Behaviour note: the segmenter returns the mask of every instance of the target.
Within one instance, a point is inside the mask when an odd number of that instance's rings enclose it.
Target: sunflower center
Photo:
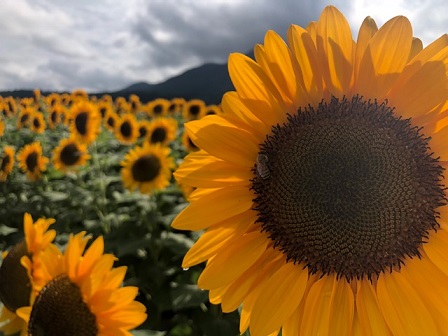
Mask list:
[[[409,120],[403,120],[394,116],[393,109],[384,104],[364,100],[357,96],[350,100],[333,98],[329,104],[321,103],[318,108],[309,107],[288,118],[284,124],[273,127],[272,132],[263,143],[253,170],[255,176],[251,183],[256,195],[255,203],[259,222],[277,247],[284,253],[289,261],[305,264],[311,273],[329,274],[334,273],[349,280],[366,276],[370,279],[381,272],[399,268],[406,257],[420,256],[419,250],[429,231],[438,228],[436,208],[446,203],[444,187],[441,183],[443,170],[437,159],[433,158],[427,140]]]
[[[161,164],[159,159],[156,156],[148,154],[141,157],[136,160],[132,166],[131,170],[133,179],[139,182],[147,182],[151,181],[158,176],[161,168]]]
[[[87,133],[87,129],[88,113],[86,112],[81,112],[76,116],[75,121],[76,130],[77,130],[79,134],[84,135]]]
[[[8,253],[6,257],[3,261],[0,268],[0,300],[10,311],[15,312],[18,308],[30,305],[29,304],[31,289],[31,285],[25,267],[21,266],[20,259],[24,256],[32,257],[28,252],[26,242],[23,241],[15,245]]]
[[[33,121],[33,123],[34,127],[38,129],[39,127],[40,129],[40,120],[38,118],[34,118]]]
[[[163,109],[162,105],[158,104],[159,105],[155,105],[153,109],[153,113],[156,115],[160,115],[162,113]]]
[[[144,126],[140,126],[139,129],[139,137],[141,138],[146,136],[147,132],[147,128]]]
[[[53,336],[65,335],[94,336],[98,335],[98,329],[95,316],[89,309],[83,299],[81,291],[78,286],[71,282],[67,276],[63,275],[49,282],[41,291],[37,297],[32,309],[28,327],[29,335],[36,336]]]
[[[125,121],[120,126],[120,133],[126,138],[130,137],[132,133],[132,128],[129,122]]]
[[[58,112],[54,111],[52,113],[51,111],[50,117],[52,122],[55,123],[56,123],[58,115]]]
[[[73,165],[77,163],[80,158],[81,154],[76,144],[71,143],[63,147],[60,153],[60,158],[61,162],[65,165]]]
[[[151,134],[150,142],[153,143],[163,143],[166,139],[167,133],[165,128],[161,127],[156,127]]]
[[[20,120],[22,124],[26,122],[27,122],[28,118],[29,120],[29,115],[27,114],[25,114],[21,116]]]
[[[38,155],[36,152],[32,152],[27,156],[25,161],[27,168],[27,170],[31,172],[34,171],[37,166],[38,160]]]
[[[112,127],[116,126],[115,125],[115,119],[111,116],[110,115],[107,119],[107,124]]]
[[[199,115],[200,111],[200,107],[197,105],[191,105],[189,109],[189,112],[191,116],[196,117]]]

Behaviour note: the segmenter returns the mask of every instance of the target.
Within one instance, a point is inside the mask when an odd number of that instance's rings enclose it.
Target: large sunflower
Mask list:
[[[49,226],[56,221],[50,218],[39,218],[35,223],[29,213],[24,214],[24,230],[25,236],[24,240],[13,246],[3,260],[0,270],[0,299],[3,304],[0,314],[0,331],[7,335],[14,334],[21,331],[21,335],[27,335],[27,330],[26,323],[18,317],[15,313],[19,308],[29,306],[30,301],[34,300],[34,294],[32,290],[33,285],[33,281],[41,281],[42,272],[41,265],[41,257],[43,252],[51,243],[55,237],[56,233],[54,230],[48,230]]]
[[[53,154],[52,158],[54,167],[59,170],[65,171],[81,166],[85,165],[90,158],[86,145],[78,142],[71,138],[61,139],[58,146],[53,150]]]
[[[3,150],[3,153],[0,159],[0,181],[6,181],[7,176],[10,174],[14,166],[15,161],[14,154],[15,156],[15,151],[14,147],[10,146],[5,146]]]
[[[29,335],[132,335],[129,331],[144,322],[146,318],[146,308],[140,303],[134,300],[138,292],[138,288],[132,286],[120,287],[126,274],[126,266],[113,268],[113,264],[117,257],[111,254],[103,254],[104,248],[104,241],[102,237],[97,238],[86,251],[86,245],[89,239],[85,235],[85,231],[75,235],[71,235],[66,249],[63,255],[53,244],[42,252],[40,265],[41,277],[33,282],[33,287],[36,297],[31,306],[20,308],[16,313],[27,322]],[[28,270],[32,263],[25,259],[24,264]]]
[[[242,306],[240,328],[242,332],[248,328],[253,336],[276,334],[281,329],[283,335],[441,335],[447,333],[448,317],[448,215],[445,170],[448,166],[448,110],[448,36],[444,35],[423,49],[420,41],[413,38],[411,25],[405,16],[395,17],[378,29],[371,17],[364,20],[355,43],[346,19],[334,6],[325,8],[319,20],[306,29],[293,25],[287,32],[288,45],[273,31],[267,32],[264,43],[255,47],[255,61],[241,54],[232,54],[229,58],[229,72],[236,91],[224,94],[222,116],[211,116],[186,124],[190,135],[201,150],[188,156],[175,175],[179,182],[198,187],[190,204],[173,222],[174,229],[207,230],[186,255],[182,267],[186,268],[204,261],[208,262],[198,281],[199,288],[210,290],[210,302],[220,303],[225,313]]]
[[[30,144],[25,145],[19,152],[17,155],[18,164],[21,169],[25,172],[27,176],[31,181],[35,181],[39,179],[43,171],[45,171],[48,163],[50,160],[42,155],[42,147],[39,141],[37,141]]]
[[[149,194],[156,190],[160,190],[165,188],[169,185],[171,176],[171,171],[174,167],[174,163],[173,159],[170,155],[170,149],[157,144],[158,145],[152,145],[148,143],[144,143],[143,146],[138,146],[130,150],[126,155],[124,159],[121,163],[122,167],[121,172],[124,185],[129,190],[139,189],[141,193],[145,193]]]
[[[84,100],[80,100],[73,105],[70,111],[70,116],[71,122],[70,126],[71,134],[77,139],[82,142],[87,144],[91,144],[96,138],[100,131],[100,127],[101,118],[97,108],[94,104]]]

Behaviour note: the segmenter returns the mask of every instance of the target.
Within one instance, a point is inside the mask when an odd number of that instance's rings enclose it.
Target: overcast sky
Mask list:
[[[139,81],[158,83],[206,62],[225,63],[230,52],[248,52],[257,43],[261,43],[266,30],[273,29],[284,37],[289,25],[293,23],[305,26],[309,21],[317,20],[323,8],[331,3],[321,0],[115,0],[1,0],[0,5],[0,90],[22,89],[61,90],[85,89],[91,92],[117,90]],[[368,15],[372,16],[379,26],[395,15],[405,15],[411,20],[414,30],[414,35],[421,38],[425,45],[448,31],[448,0],[336,0],[331,2],[343,12],[352,27],[355,37],[362,20]]]

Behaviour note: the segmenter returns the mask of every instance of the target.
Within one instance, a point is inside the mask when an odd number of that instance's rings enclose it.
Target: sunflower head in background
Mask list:
[[[72,136],[76,139],[88,145],[92,143],[96,138],[100,131],[101,117],[96,106],[92,103],[85,100],[80,100],[73,104],[70,110],[70,131]]]
[[[130,113],[125,113],[116,120],[115,133],[116,138],[118,139],[120,143],[127,145],[133,144],[138,139],[139,133],[139,128],[136,116]]]
[[[48,230],[49,226],[56,221],[53,219],[40,218],[34,222],[30,214],[26,213],[24,216],[24,230],[25,236],[24,240],[13,246],[4,256],[0,269],[0,299],[3,305],[0,314],[0,331],[8,335],[21,331],[22,335],[26,335],[27,328],[26,323],[15,314],[18,308],[29,306],[35,295],[33,291],[33,278],[35,282],[40,282],[42,271],[40,267],[42,251],[49,247],[57,234],[54,230]]]
[[[31,130],[36,133],[39,134],[41,134],[45,132],[46,126],[45,120],[43,114],[39,112],[36,112],[31,115],[31,116],[29,125]]]
[[[113,254],[104,254],[104,241],[102,237],[98,238],[86,249],[89,238],[85,236],[85,231],[75,235],[71,235],[64,253],[53,245],[48,248],[42,253],[40,266],[42,277],[33,284],[33,289],[37,294],[31,305],[19,309],[16,313],[28,323],[28,334],[36,335],[130,335],[129,330],[133,329],[146,320],[145,306],[134,300],[138,293],[138,288],[131,286],[121,287],[127,270],[125,266],[114,268],[113,264],[116,258]]]
[[[52,159],[54,167],[58,170],[65,171],[73,169],[77,167],[84,166],[91,157],[89,153],[86,145],[77,141],[72,138],[67,138],[60,141],[58,146],[53,150],[53,154]]]
[[[22,109],[21,110],[17,119],[17,128],[22,129],[20,128],[28,127],[30,124],[32,115],[36,113],[37,113],[33,107],[26,107]]]
[[[241,54],[230,54],[229,73],[236,91],[225,94],[222,101],[223,114],[187,123],[188,134],[200,150],[189,155],[174,175],[180,183],[196,187],[190,205],[179,214],[172,224],[175,229],[206,231],[185,256],[182,266],[186,268],[208,260],[198,282],[200,288],[209,290],[210,302],[222,305],[223,312],[233,311],[242,305],[240,327],[242,333],[248,329],[253,336],[275,335],[281,330],[283,336],[310,335],[445,335],[448,322],[448,301],[446,297],[448,280],[448,218],[446,170],[448,166],[448,36],[444,35],[423,49],[421,41],[413,37],[411,23],[404,16],[394,17],[378,29],[373,19],[368,18],[363,22],[355,43],[345,17],[334,6],[328,6],[317,21],[304,28],[292,24],[288,31],[286,44],[274,31],[268,31],[263,44],[254,48],[255,61]]]
[[[168,112],[169,108],[171,104],[170,101],[164,98],[158,98],[149,102],[143,106],[143,109],[150,118],[157,118],[166,116]]]
[[[150,194],[157,190],[164,190],[170,183],[171,175],[171,171],[174,167],[174,161],[170,154],[170,149],[157,144],[153,145],[146,142],[141,146],[136,146],[127,153],[124,159],[121,163],[122,168],[121,173],[124,186],[131,191],[138,189],[141,193]]]
[[[15,161],[14,154],[15,156],[15,151],[14,147],[10,146],[5,146],[1,157],[0,160],[0,181],[6,181],[7,177],[12,171],[14,166]]]
[[[29,180],[34,181],[38,180],[46,169],[49,159],[42,155],[42,147],[40,142],[38,141],[26,145],[18,152],[17,156],[18,164],[24,173],[25,172]]]
[[[152,120],[148,126],[147,141],[152,144],[160,144],[164,146],[168,144],[176,138],[177,127],[177,123],[175,119],[169,118],[157,118]]]
[[[203,115],[206,106],[204,101],[200,99],[192,99],[188,101],[183,105],[183,107],[182,114],[183,118],[186,122],[188,121],[200,119]]]

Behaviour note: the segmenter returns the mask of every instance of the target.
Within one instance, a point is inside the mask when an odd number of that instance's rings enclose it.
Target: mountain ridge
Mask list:
[[[178,75],[156,84],[147,83],[143,81],[134,83],[120,90],[89,93],[90,96],[95,96],[99,97],[106,94],[110,95],[114,98],[121,96],[127,98],[133,94],[137,95],[143,103],[159,98],[163,98],[170,99],[180,97],[187,100],[194,99],[201,99],[207,104],[219,104],[224,93],[228,91],[234,90],[227,69],[227,64],[207,63],[202,65],[188,70]],[[10,91],[0,91],[0,95],[4,97],[11,96],[18,98],[33,97],[33,90],[12,90]],[[42,91],[43,96],[51,93],[51,91]],[[68,91],[54,91],[62,94]]]

